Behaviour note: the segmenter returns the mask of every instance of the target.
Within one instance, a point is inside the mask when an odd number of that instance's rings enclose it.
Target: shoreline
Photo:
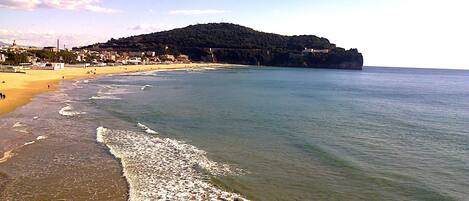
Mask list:
[[[58,91],[69,88],[61,84],[63,80],[69,81],[79,79],[93,78],[99,75],[127,73],[171,69],[212,68],[235,67],[239,65],[219,64],[194,64],[188,65],[138,66],[115,67],[111,69],[97,68],[97,75],[80,74],[91,69],[66,69],[62,71],[27,71],[27,74],[0,74],[0,80],[6,80],[13,87],[7,88],[3,85],[1,89],[1,93],[11,91],[16,93],[7,93],[7,99],[0,105],[11,112],[0,113],[0,118],[5,119],[0,126],[8,130],[7,134],[0,144],[7,145],[0,160],[0,193],[5,193],[4,198],[11,197],[13,192],[22,192],[21,188],[32,188],[40,191],[42,196],[46,196],[58,193],[63,197],[85,198],[87,192],[83,189],[70,190],[74,183],[96,185],[93,189],[97,192],[102,189],[98,186],[113,186],[98,194],[101,196],[110,196],[118,200],[122,199],[129,200],[131,193],[131,185],[125,172],[125,168],[123,159],[113,154],[109,146],[95,139],[96,133],[89,136],[75,135],[84,131],[71,131],[73,138],[69,135],[63,135],[60,127],[34,123],[35,122],[53,122],[49,119],[50,115],[57,116],[56,112],[63,105],[48,104],[50,100],[45,99],[41,94]],[[63,119],[62,125],[74,129],[78,127],[74,118],[60,113],[59,118]],[[57,175],[69,177],[63,188],[55,185],[63,181],[54,179]],[[92,162],[80,163],[80,159],[90,157],[100,159]],[[63,160],[67,164],[75,164],[82,168],[78,171],[69,165],[64,166]],[[238,195],[225,193],[226,197],[239,197]],[[30,192],[29,196],[35,197],[40,194]],[[12,181],[19,183],[24,182],[28,183],[17,186]],[[18,129],[12,123],[20,122]],[[93,168],[98,165],[95,177]],[[66,141],[71,138],[80,140]],[[47,165],[51,170],[43,169]],[[3,75],[10,75],[7,80]],[[32,179],[40,175],[40,179]],[[28,113],[32,108],[34,112]],[[45,74],[49,76],[39,77]],[[66,76],[64,80],[60,78]],[[50,89],[46,85],[51,85]],[[7,100],[11,101],[6,104]]]
[[[124,66],[102,67],[88,67],[84,68],[70,67],[60,70],[25,70],[26,74],[20,73],[0,73],[0,92],[6,95],[5,99],[0,100],[0,117],[10,112],[14,111],[18,108],[30,102],[35,96],[45,92],[53,91],[58,89],[61,80],[72,80],[80,78],[93,78],[100,75],[137,72],[167,69],[201,68],[208,67],[219,68],[237,66],[241,65],[212,63],[191,63],[189,64],[170,64],[148,65],[134,65]]]

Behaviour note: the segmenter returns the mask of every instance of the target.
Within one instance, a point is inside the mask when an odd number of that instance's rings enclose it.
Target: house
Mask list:
[[[160,60],[164,62],[174,62],[176,59],[174,55],[164,54],[166,55],[163,55],[159,56]]]
[[[128,64],[133,64],[135,65],[142,64],[142,60],[141,57],[132,57],[125,62]]]
[[[51,52],[58,52],[58,49],[55,47],[44,47],[43,50]]]
[[[32,70],[59,70],[64,69],[64,63],[47,63],[45,64],[37,64],[31,67]]]
[[[128,56],[133,57],[140,57],[145,55],[145,52],[130,52],[129,51]]]
[[[0,72],[5,73],[15,73],[20,72],[19,70],[11,66],[0,66]]]
[[[189,56],[181,54],[182,55],[177,56],[177,61],[180,62],[185,63],[189,63],[190,61]]]
[[[329,49],[317,49],[309,48],[305,48],[302,52],[303,54],[312,53],[320,53],[325,54],[329,53]]]
[[[1,54],[0,55],[0,62],[5,62],[7,57],[5,56],[7,55]]]
[[[155,57],[156,56],[156,52],[152,51],[146,51],[145,54],[146,56],[151,57]]]

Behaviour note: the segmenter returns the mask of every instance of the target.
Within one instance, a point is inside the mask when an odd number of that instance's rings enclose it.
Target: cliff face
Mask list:
[[[330,43],[328,39],[318,37],[313,35],[293,36],[286,36],[256,31],[252,29],[238,25],[225,23],[211,23],[188,26],[184,28],[118,39],[112,39],[107,42],[84,47],[89,49],[102,50],[104,49],[118,51],[154,51],[158,54],[188,54],[193,61],[214,61],[224,63],[296,67],[328,68],[347,69],[362,69],[363,63],[363,56],[355,49],[346,50]],[[318,52],[304,52],[305,49],[316,50],[321,50]]]

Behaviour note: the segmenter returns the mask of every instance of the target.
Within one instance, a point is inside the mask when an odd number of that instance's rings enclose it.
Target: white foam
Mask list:
[[[38,140],[43,140],[47,139],[47,136],[39,136],[35,139]]]
[[[137,123],[137,126],[144,130],[147,134],[150,134],[155,135],[159,133],[151,129],[145,125],[140,123]]]
[[[146,85],[142,87],[141,90],[143,91],[148,89],[152,87],[152,85]]]
[[[0,158],[0,163],[3,163],[7,161],[14,156],[15,156],[14,149],[13,149],[11,150],[10,150],[4,153],[2,158]]]
[[[107,129],[103,127],[98,127],[97,130],[97,141],[101,143],[104,143],[104,140],[103,139]]]
[[[106,86],[99,90],[98,93],[98,94],[111,95],[128,94],[131,92],[126,88],[122,88],[125,87],[129,87],[129,85],[109,85],[111,86]]]
[[[152,135],[146,135],[136,132],[121,130],[115,130],[99,127],[97,130],[97,141],[105,144],[116,158],[119,158],[122,163],[124,174],[129,184],[129,201],[152,200],[232,200],[236,198],[243,199],[239,195],[221,190],[208,181],[208,176],[200,171],[200,168],[205,170],[209,174],[217,176],[231,174],[237,172],[227,165],[215,162],[208,159],[205,152],[191,145],[178,141],[166,138],[166,140]]]
[[[28,142],[24,143],[24,146],[30,145],[35,143],[35,141],[30,141],[32,142]]]
[[[40,117],[37,116],[33,117],[33,120],[38,120],[39,118]]]
[[[63,116],[69,116],[67,117],[75,116],[83,114],[86,114],[86,112],[72,111],[75,109],[70,105],[68,105],[59,110],[59,114],[61,114]]]
[[[120,100],[121,98],[114,96],[92,96],[92,97],[88,99],[92,100]]]
[[[28,130],[28,129],[27,125],[24,124],[20,122],[16,122],[12,127],[12,130],[17,132],[24,133],[29,133]]]
[[[25,125],[24,124],[20,122],[16,122],[12,127],[13,128],[24,127]]]

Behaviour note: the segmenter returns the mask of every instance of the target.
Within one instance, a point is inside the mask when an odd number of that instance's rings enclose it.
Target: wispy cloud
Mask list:
[[[100,0],[0,0],[0,8],[4,8],[22,10],[27,10],[31,11],[40,8],[48,8],[66,10],[83,10],[92,12],[105,13],[114,13],[119,11],[111,8],[99,6]]]
[[[217,14],[223,14],[229,12],[225,10],[208,9],[204,9],[206,10],[173,10],[169,11],[169,14],[174,15],[200,15]]]
[[[129,30],[135,31],[141,33],[154,32],[168,30],[174,28],[174,27],[162,24],[140,24],[133,26],[129,27]]]
[[[0,41],[11,44],[16,39],[17,44],[27,46],[37,46],[41,47],[46,46],[56,46],[56,40],[60,38],[61,44],[66,44],[67,48],[86,45],[93,44],[93,43],[106,41],[108,38],[104,36],[95,36],[83,34],[67,33],[58,33],[54,31],[50,31],[44,32],[33,30],[21,31],[17,31],[4,29],[0,29]]]

